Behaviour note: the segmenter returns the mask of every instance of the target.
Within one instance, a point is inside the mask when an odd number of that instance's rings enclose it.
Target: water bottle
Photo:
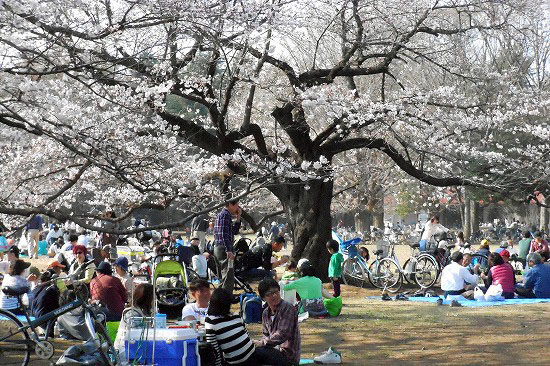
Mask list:
[[[166,314],[163,314],[157,313],[155,319],[155,327],[161,329],[166,328],[166,320],[167,322]]]

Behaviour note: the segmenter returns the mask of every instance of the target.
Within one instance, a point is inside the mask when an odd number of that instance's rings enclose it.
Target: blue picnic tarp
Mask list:
[[[546,303],[550,302],[550,298],[537,298],[533,299],[521,298],[516,298],[514,299],[508,299],[500,301],[493,301],[489,302],[485,301],[468,300],[466,299],[457,301],[464,307],[486,307],[490,306],[513,305],[520,305],[529,304]],[[434,297],[409,297],[408,301],[416,302],[420,302],[435,303],[440,297],[436,296]],[[443,305],[450,305],[451,300],[443,300]],[[380,297],[376,296],[369,296],[368,299],[380,299]]]
[[[26,323],[27,321],[25,316],[23,315],[16,315],[17,319],[23,323]],[[1,316],[0,315],[0,320],[5,320],[8,318]],[[31,316],[30,319],[31,321],[35,320],[35,317]]]

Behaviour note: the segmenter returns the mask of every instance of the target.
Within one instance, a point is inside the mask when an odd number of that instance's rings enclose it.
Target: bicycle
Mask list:
[[[420,251],[418,242],[411,245],[413,256],[406,261],[403,267],[405,278],[408,282],[407,273],[410,273],[410,279],[414,280],[421,288],[426,289],[431,287],[437,282],[442,271],[451,261],[451,250],[457,245],[450,243],[445,243],[444,253],[440,253],[438,249],[434,249],[433,253],[429,251]],[[469,271],[473,273],[473,269],[477,263],[479,265],[482,272],[488,268],[488,259],[484,254],[471,253],[472,260],[468,267]],[[409,264],[409,260],[416,261],[412,264]],[[469,243],[464,247],[469,249]],[[416,260],[412,258],[417,255]],[[438,248],[439,243],[434,247]]]
[[[419,248],[421,244],[415,243],[410,243],[411,253],[411,257],[406,260],[403,266],[403,275],[407,283],[416,283],[420,288],[425,289],[429,288],[434,285],[438,278],[439,272],[439,267],[435,258],[431,255],[425,252],[421,252]]]
[[[375,251],[376,258],[369,266],[365,259],[358,254],[358,246],[362,239],[358,238],[340,243],[341,252],[349,257],[342,263],[342,275],[344,284],[349,285],[354,285],[360,287],[364,287],[365,277],[369,281],[372,286],[395,293],[401,288],[403,280],[402,274],[399,265],[392,259],[386,257],[384,248],[380,248]]]
[[[118,355],[108,334],[102,323],[104,319],[96,314],[93,306],[86,303],[88,291],[85,284],[77,284],[75,288],[76,299],[36,319],[31,320],[27,309],[22,300],[22,296],[29,291],[29,288],[6,287],[1,290],[6,294],[17,298],[26,319],[25,325],[11,312],[0,308],[0,357],[3,365],[18,365],[27,366],[30,360],[32,351],[42,360],[49,360],[54,354],[54,345],[48,341],[49,335],[55,319],[62,315],[80,307],[84,307],[85,322],[95,344],[98,352],[105,366],[114,366],[118,364]],[[36,329],[46,323],[45,335],[41,338]],[[59,287],[65,286],[63,279],[57,279],[53,284]]]

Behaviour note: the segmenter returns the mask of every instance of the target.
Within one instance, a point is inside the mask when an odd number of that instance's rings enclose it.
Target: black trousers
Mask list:
[[[333,288],[333,296],[336,297],[340,296],[341,290],[340,286],[341,284],[341,278],[339,277],[332,277],[330,278]]]

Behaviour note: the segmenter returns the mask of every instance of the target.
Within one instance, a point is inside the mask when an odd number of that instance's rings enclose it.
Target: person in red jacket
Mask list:
[[[112,276],[112,268],[110,264],[102,261],[96,269],[97,275],[90,283],[91,300],[96,300],[106,307],[105,315],[107,321],[120,321],[127,299],[127,292],[120,279]]]
[[[482,277],[487,288],[492,285],[501,284],[503,291],[502,296],[507,299],[511,299],[514,298],[515,284],[515,277],[513,267],[509,263],[505,263],[500,254],[494,252],[490,254],[488,259],[489,271],[487,275],[483,274]]]

